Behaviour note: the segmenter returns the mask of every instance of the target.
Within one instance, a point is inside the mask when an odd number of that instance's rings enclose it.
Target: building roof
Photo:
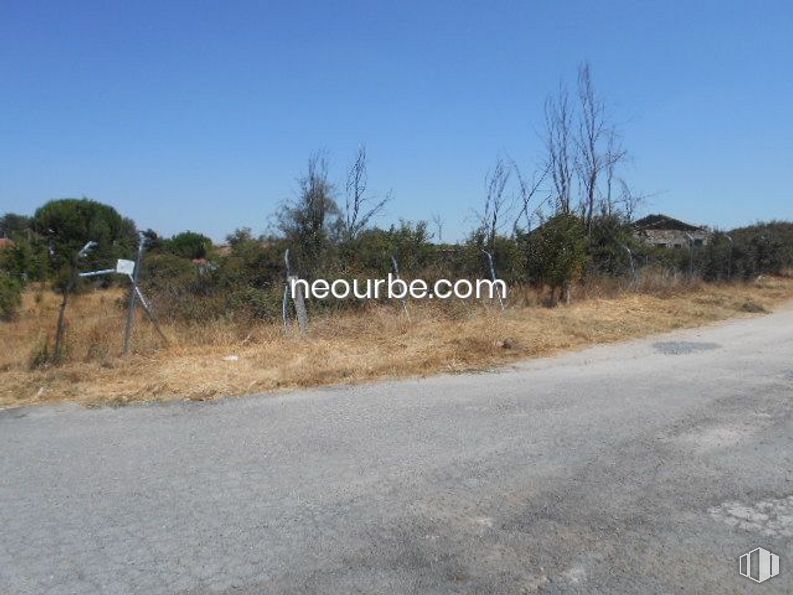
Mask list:
[[[703,227],[690,224],[684,222],[662,214],[653,214],[645,217],[634,222],[633,226],[637,231],[656,230],[661,230],[682,231],[686,232],[691,231],[704,231]]]
[[[0,237],[0,248],[14,248],[15,244],[11,239],[3,237]]]

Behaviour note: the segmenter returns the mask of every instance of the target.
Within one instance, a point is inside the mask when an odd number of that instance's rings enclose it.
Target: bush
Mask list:
[[[149,254],[144,260],[141,273],[141,286],[153,303],[158,315],[165,319],[172,319],[182,318],[192,320],[199,319],[208,313],[207,305],[201,300],[197,302],[196,297],[205,297],[208,292],[198,273],[198,269],[190,260],[170,254]]]
[[[40,341],[35,347],[30,355],[29,366],[31,370],[39,369],[47,366],[51,361],[51,356],[49,348],[49,338],[45,336]]]
[[[528,271],[533,280],[546,284],[551,288],[552,301],[556,301],[555,293],[557,289],[565,292],[565,299],[569,300],[571,284],[579,280],[589,260],[587,249],[588,243],[584,227],[580,219],[572,214],[560,214],[553,217],[525,238],[525,245]]]
[[[732,278],[735,269],[734,256],[734,249],[726,234],[721,232],[715,232],[708,243],[695,260],[702,277],[705,281],[713,281],[728,280]]]
[[[0,269],[5,271],[20,279],[28,281],[42,281],[48,276],[49,257],[46,243],[39,238],[28,239],[23,236],[15,240],[15,246],[0,250]]]
[[[746,278],[762,274],[780,274],[793,265],[793,223],[785,222],[773,222],[759,224],[730,231],[729,234],[734,242],[732,258],[733,260],[734,274]]]
[[[282,316],[282,299],[283,295],[280,290],[273,289],[267,291],[250,287],[246,287],[231,293],[225,303],[226,307],[229,311],[242,314],[253,319],[276,320]]]
[[[598,276],[602,275],[619,276],[626,275],[632,272],[631,259],[628,249],[633,253],[637,252],[638,247],[629,223],[618,215],[603,215],[593,219],[591,233],[589,238],[590,272]]]
[[[399,226],[393,225],[387,230],[376,228],[366,230],[353,240],[345,242],[340,246],[338,267],[342,272],[356,274],[365,274],[383,276],[392,271],[392,256],[397,260],[401,275],[416,276],[432,263],[433,251],[426,222],[413,223],[401,220]]]
[[[211,239],[202,234],[190,231],[186,231],[172,237],[163,243],[163,250],[176,256],[189,259],[200,259],[207,258],[212,248],[212,244]]]
[[[0,320],[7,321],[13,320],[16,316],[21,303],[23,284],[16,278],[6,271],[0,271]]]
[[[144,290],[151,299],[159,316],[166,320],[203,321],[222,318],[253,319],[274,319],[281,316],[281,304],[283,288],[283,265],[278,266],[276,251],[257,243],[244,246],[235,246],[233,254],[205,268],[197,266],[189,260],[165,253],[148,255],[144,261],[141,282]]]

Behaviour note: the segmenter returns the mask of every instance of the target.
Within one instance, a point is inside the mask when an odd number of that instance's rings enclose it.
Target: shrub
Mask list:
[[[23,285],[19,280],[6,271],[0,271],[0,320],[9,321],[15,318],[21,304],[21,300]]]
[[[163,243],[163,247],[164,251],[179,257],[190,259],[202,259],[207,257],[212,248],[212,244],[211,239],[202,234],[190,231],[185,231],[174,236]]]
[[[16,277],[28,281],[40,281],[45,279],[48,274],[49,257],[46,243],[40,238],[35,237],[31,240],[23,236],[14,240],[15,246],[0,250],[0,269],[12,274]]]
[[[604,275],[618,276],[627,274],[631,272],[631,257],[628,252],[635,253],[638,247],[629,223],[618,215],[603,215],[593,219],[591,232],[589,238],[590,272],[597,276]]]
[[[728,233],[734,241],[732,257],[735,274],[745,278],[761,274],[782,274],[785,270],[793,265],[793,223],[785,222],[769,222],[733,230]]]
[[[716,281],[732,278],[735,269],[734,254],[734,249],[726,234],[721,232],[715,232],[708,243],[698,256],[697,261],[698,268],[701,273],[703,279],[707,281]]]
[[[251,287],[246,287],[231,293],[225,303],[227,309],[232,312],[239,313],[254,319],[274,320],[282,317],[282,299],[283,295],[281,291],[273,289],[267,291]]]
[[[31,370],[33,370],[45,367],[50,363],[51,359],[49,347],[49,338],[44,336],[34,348],[30,355],[29,366]]]
[[[551,288],[553,302],[557,301],[555,295],[556,290],[564,291],[566,301],[569,301],[570,288],[573,283],[579,280],[589,260],[585,230],[581,220],[573,214],[560,214],[553,217],[525,238],[527,268],[531,277]]]

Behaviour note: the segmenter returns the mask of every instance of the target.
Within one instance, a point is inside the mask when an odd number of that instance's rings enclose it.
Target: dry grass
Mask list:
[[[221,395],[240,395],[277,389],[471,370],[598,343],[604,343],[766,311],[793,297],[793,280],[774,278],[746,285],[677,286],[654,292],[621,292],[619,288],[590,286],[580,290],[580,300],[568,307],[546,308],[538,306],[541,297],[528,290],[512,296],[513,306],[503,314],[491,305],[459,303],[442,307],[432,303],[412,304],[409,321],[396,306],[373,305],[363,311],[314,321],[308,337],[285,335],[280,324],[237,325],[221,321],[198,325],[170,325],[165,328],[174,345],[163,349],[147,321],[139,320],[135,355],[122,360],[119,356],[124,315],[118,291],[99,291],[76,298],[69,311],[68,361],[59,367],[31,368],[31,362],[53,332],[59,297],[47,291],[27,292],[19,320],[0,324],[0,407],[65,400],[91,405],[170,399],[208,399]],[[236,362],[223,360],[228,355],[240,356]]]

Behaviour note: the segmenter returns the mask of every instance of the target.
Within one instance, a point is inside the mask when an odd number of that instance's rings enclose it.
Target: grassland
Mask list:
[[[411,304],[409,317],[396,305],[373,304],[364,309],[314,320],[307,336],[285,332],[281,324],[263,322],[244,324],[221,320],[200,324],[165,324],[165,331],[173,343],[164,348],[146,320],[138,321],[134,354],[126,358],[119,357],[124,319],[123,296],[120,290],[97,291],[76,297],[68,313],[68,358],[59,366],[34,366],[36,357],[52,339],[60,297],[45,289],[27,291],[18,320],[0,324],[0,408],[68,400],[86,405],[117,405],[129,402],[176,399],[200,400],[301,387],[474,370],[572,349],[769,311],[793,298],[793,278],[765,278],[749,284],[679,286],[661,291],[624,291],[594,286],[581,289],[573,305],[548,308],[540,305],[541,297],[528,289],[514,293],[505,313],[492,304]]]

